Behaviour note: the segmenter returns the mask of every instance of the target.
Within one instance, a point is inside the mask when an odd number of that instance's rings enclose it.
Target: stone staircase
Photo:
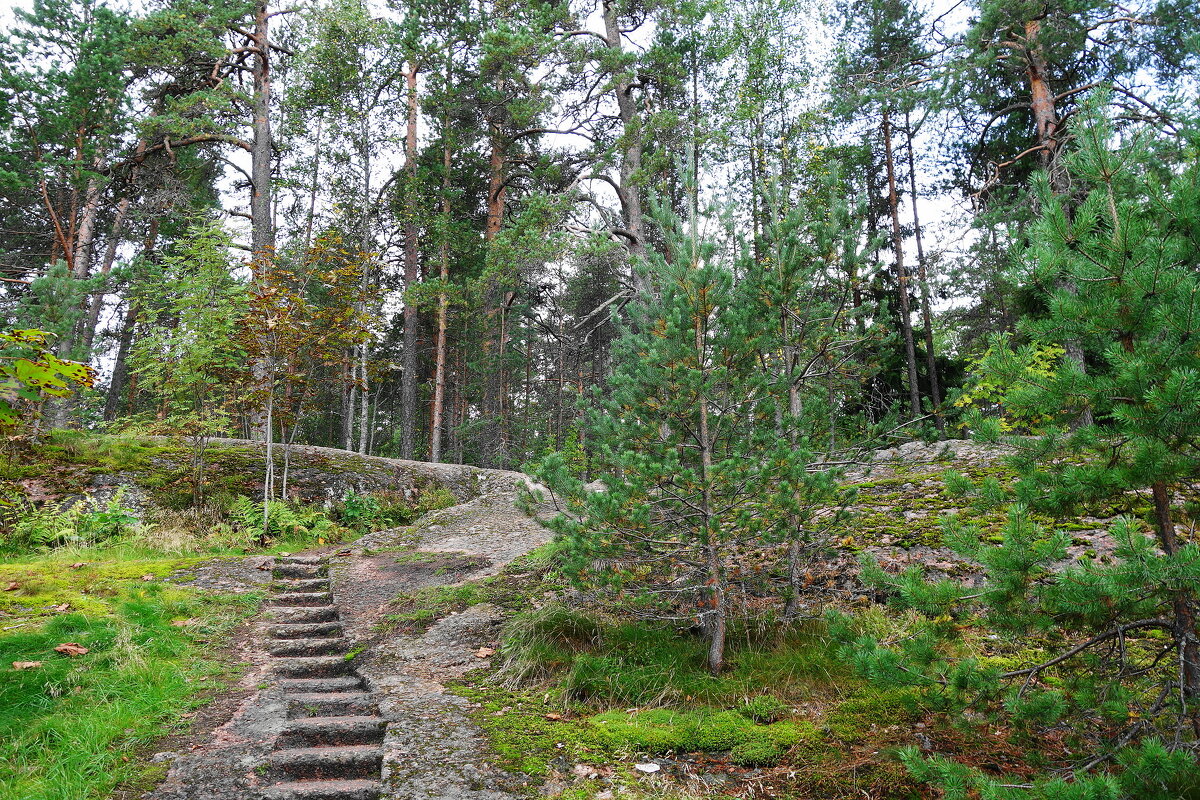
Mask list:
[[[317,557],[277,557],[273,571],[274,591],[268,611],[272,618],[267,645],[273,674],[287,701],[288,722],[266,762],[264,800],[377,800],[381,790],[380,779],[386,723],[369,691],[346,657],[348,646],[331,591],[327,561]]]

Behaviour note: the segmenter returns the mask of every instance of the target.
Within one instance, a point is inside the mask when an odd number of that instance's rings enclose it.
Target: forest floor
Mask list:
[[[381,798],[495,800],[540,795],[575,800],[712,797],[845,798],[907,798],[923,796],[894,755],[901,745],[951,754],[999,774],[1034,775],[1068,756],[999,726],[972,727],[923,706],[911,693],[868,686],[833,654],[817,612],[829,606],[857,609],[857,626],[876,635],[903,636],[910,621],[875,606],[857,578],[859,552],[871,552],[890,571],[916,563],[971,584],[979,579],[978,567],[954,555],[940,543],[938,518],[963,503],[945,493],[943,472],[950,467],[976,479],[1007,478],[995,451],[964,442],[933,446],[914,444],[883,453],[846,479],[860,490],[850,520],[832,537],[837,546],[812,562],[809,599],[814,619],[787,632],[739,623],[731,643],[729,671],[715,679],[703,669],[704,641],[690,632],[635,621],[622,606],[572,588],[559,572],[548,530],[518,508],[520,475],[473,470],[477,496],[403,526],[377,531],[347,543],[302,550],[326,564],[345,644],[339,652],[386,725],[382,738]],[[198,653],[177,648],[162,664],[193,684],[167,737],[141,738],[95,769],[112,771],[111,792],[61,796],[159,800],[262,798],[281,777],[267,766],[295,723],[296,708],[273,676],[271,607],[255,609],[272,586],[272,569],[297,554],[277,552],[117,562],[70,599],[86,612],[110,613],[97,597],[115,597],[117,584],[179,605],[159,610],[165,630],[200,636],[204,668],[184,663]],[[1125,507],[1097,508],[1071,522],[1072,558],[1105,558],[1111,549],[1104,522]],[[972,645],[980,658],[1011,666],[1040,658],[1039,643],[1003,644],[982,632]],[[84,580],[62,556],[40,574]],[[972,515],[988,536],[1003,519],[980,511]],[[371,466],[384,488],[393,465],[374,458]],[[63,638],[70,628],[59,615],[47,637]],[[58,584],[46,587],[46,598],[64,596]],[[18,578],[21,563],[0,566]],[[350,454],[320,453],[320,459],[345,458]]]

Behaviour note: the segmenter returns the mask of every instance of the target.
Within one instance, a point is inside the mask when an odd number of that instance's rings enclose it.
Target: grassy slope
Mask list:
[[[0,452],[0,498],[16,503],[0,514],[0,798],[7,800],[79,800],[109,797],[116,786],[136,794],[154,784],[167,767],[146,760],[155,740],[185,728],[191,712],[239,674],[222,650],[233,628],[258,608],[259,594],[216,595],[173,585],[165,578],[209,558],[242,556],[249,552],[295,551],[318,542],[303,532],[280,537],[261,548],[250,536],[234,541],[213,539],[198,533],[219,509],[192,519],[169,512],[190,502],[186,448],[158,441],[59,432],[43,443]],[[153,523],[104,541],[75,541],[50,549],[12,538],[18,523],[38,513],[27,500],[48,500],[52,510],[57,499],[86,492],[94,477],[118,474],[135,475],[150,504]],[[243,492],[255,457],[235,448],[211,450],[210,497],[225,500]],[[53,649],[70,641],[90,651],[72,658]],[[38,666],[16,670],[13,662],[41,662]]]

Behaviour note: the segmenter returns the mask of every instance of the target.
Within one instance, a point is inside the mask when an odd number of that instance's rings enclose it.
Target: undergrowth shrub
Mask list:
[[[49,503],[39,507],[28,502],[7,510],[9,520],[0,533],[0,545],[9,552],[68,545],[89,547],[109,541],[132,531],[139,522],[135,512],[123,504],[124,490],[119,488],[114,496],[102,503],[93,497],[74,499],[55,504]]]
[[[322,540],[333,541],[340,539],[344,530],[320,508],[308,508],[277,500],[270,500],[267,507],[267,527],[265,531],[265,539],[294,539],[302,541]],[[264,534],[263,506],[245,497],[238,497],[232,503],[228,513],[231,527],[242,532],[255,532]]]

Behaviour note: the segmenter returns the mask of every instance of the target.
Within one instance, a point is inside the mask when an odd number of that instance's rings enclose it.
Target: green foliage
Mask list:
[[[61,359],[49,348],[50,334],[40,330],[0,330],[0,430],[14,425],[34,407],[51,397],[64,398],[73,394],[72,384],[90,388],[96,372],[89,365]]]
[[[571,512],[550,522],[567,547],[567,573],[582,583],[632,591],[642,595],[648,609],[701,623],[710,636],[709,668],[721,670],[727,613],[730,561],[737,547],[785,541],[795,533],[815,499],[834,495],[830,473],[808,468],[815,458],[778,392],[774,379],[760,368],[762,353],[773,350],[773,324],[760,283],[734,284],[734,266],[716,244],[684,232],[681,221],[664,213],[661,223],[672,259],[650,257],[648,276],[659,289],[633,310],[633,322],[614,346],[614,372],[607,390],[593,397],[596,408],[586,423],[594,455],[590,470],[603,476],[604,491],[587,491],[561,456],[548,456],[535,473],[541,482],[567,498]],[[780,424],[794,435],[780,435]]]
[[[383,508],[377,499],[371,495],[361,495],[355,492],[349,492],[343,498],[337,510],[338,521],[360,534],[383,528],[389,527],[395,522],[392,518],[385,516]]]
[[[1039,433],[1042,425],[1049,421],[1049,417],[1031,410],[1005,407],[1004,401],[1012,389],[1020,383],[1033,383],[1045,380],[1054,374],[1061,364],[1065,349],[1057,343],[1034,342],[1015,350],[1013,370],[1019,370],[1019,378],[1010,373],[1003,376],[986,367],[1000,351],[1012,350],[1009,338],[999,337],[990,343],[982,355],[967,360],[970,376],[951,404],[965,411],[976,411],[996,418],[1002,432]],[[967,429],[976,428],[973,416],[968,415],[966,421],[960,423],[960,427]]]
[[[67,545],[82,547],[92,547],[117,538],[132,531],[138,520],[135,512],[123,505],[124,489],[120,489],[103,505],[91,497],[68,500],[58,504],[48,503],[40,507],[30,505],[8,509],[7,515],[11,518],[0,541],[0,547],[11,552],[19,552],[34,548],[46,548]]]
[[[134,290],[151,322],[130,353],[130,365],[145,390],[152,393],[176,414],[184,431],[198,425],[201,430],[211,430],[214,416],[231,397],[222,391],[249,369],[236,335],[248,302],[245,285],[232,276],[231,238],[218,223],[208,220],[194,223],[172,253],[155,266],[146,266]]]
[[[254,531],[269,540],[275,539],[299,542],[333,542],[340,539],[345,530],[329,518],[322,509],[301,507],[284,501],[271,500],[268,505],[268,524],[264,532],[263,506],[243,496],[238,496],[231,504],[228,513],[232,527],[248,532]]]
[[[1131,766],[1119,775],[1080,775],[1075,782],[1039,781],[1029,797],[1133,797],[1124,782],[1151,797],[1162,791],[1162,764],[1193,745],[1189,736],[1177,737],[1169,748],[1148,738],[1144,747],[1127,743],[1143,736],[1190,730],[1200,692],[1196,586],[1200,585],[1200,546],[1177,535],[1171,492],[1200,469],[1194,443],[1200,440],[1200,411],[1195,376],[1200,374],[1200,282],[1194,268],[1193,230],[1200,215],[1200,169],[1194,163],[1162,184],[1146,150],[1134,139],[1115,150],[1109,124],[1094,116],[1075,128],[1081,149],[1067,164],[1086,200],[1073,208],[1041,181],[1042,217],[1033,227],[1027,252],[1046,313],[1022,320],[1021,333],[1031,342],[1062,340],[1082,343],[1091,356],[1086,371],[1067,358],[1032,367],[1044,345],[1013,350],[998,341],[982,364],[1007,414],[1042,426],[1040,439],[1010,438],[1019,479],[1011,489],[993,478],[972,482],[957,474],[946,477],[948,489],[974,496],[979,509],[1008,505],[1008,518],[997,544],[983,538],[981,527],[948,519],[945,541],[960,554],[981,564],[987,576],[982,588],[969,590],[953,582],[928,583],[918,569],[894,577],[868,564],[863,577],[888,592],[895,607],[919,610],[924,618],[900,641],[855,634],[841,623],[844,652],[862,674],[887,685],[918,687],[931,701],[948,708],[975,705],[1005,715],[1030,736],[1055,725],[1088,736],[1098,715],[1113,723],[1117,744],[1105,754]],[[1087,501],[1106,500],[1151,488],[1154,514],[1146,520],[1119,516],[1108,531],[1116,547],[1110,558],[1065,562],[1071,537],[1035,523],[1034,511],[1064,513]],[[1009,798],[1001,783],[940,756],[925,758],[910,750],[903,759],[916,778],[937,783],[949,797]],[[1036,637],[1050,648],[1002,669],[981,659],[962,640],[963,623],[979,619],[1004,635]],[[1180,696],[1180,703],[1155,704],[1153,697]],[[1086,409],[1096,424],[1080,419]]]

